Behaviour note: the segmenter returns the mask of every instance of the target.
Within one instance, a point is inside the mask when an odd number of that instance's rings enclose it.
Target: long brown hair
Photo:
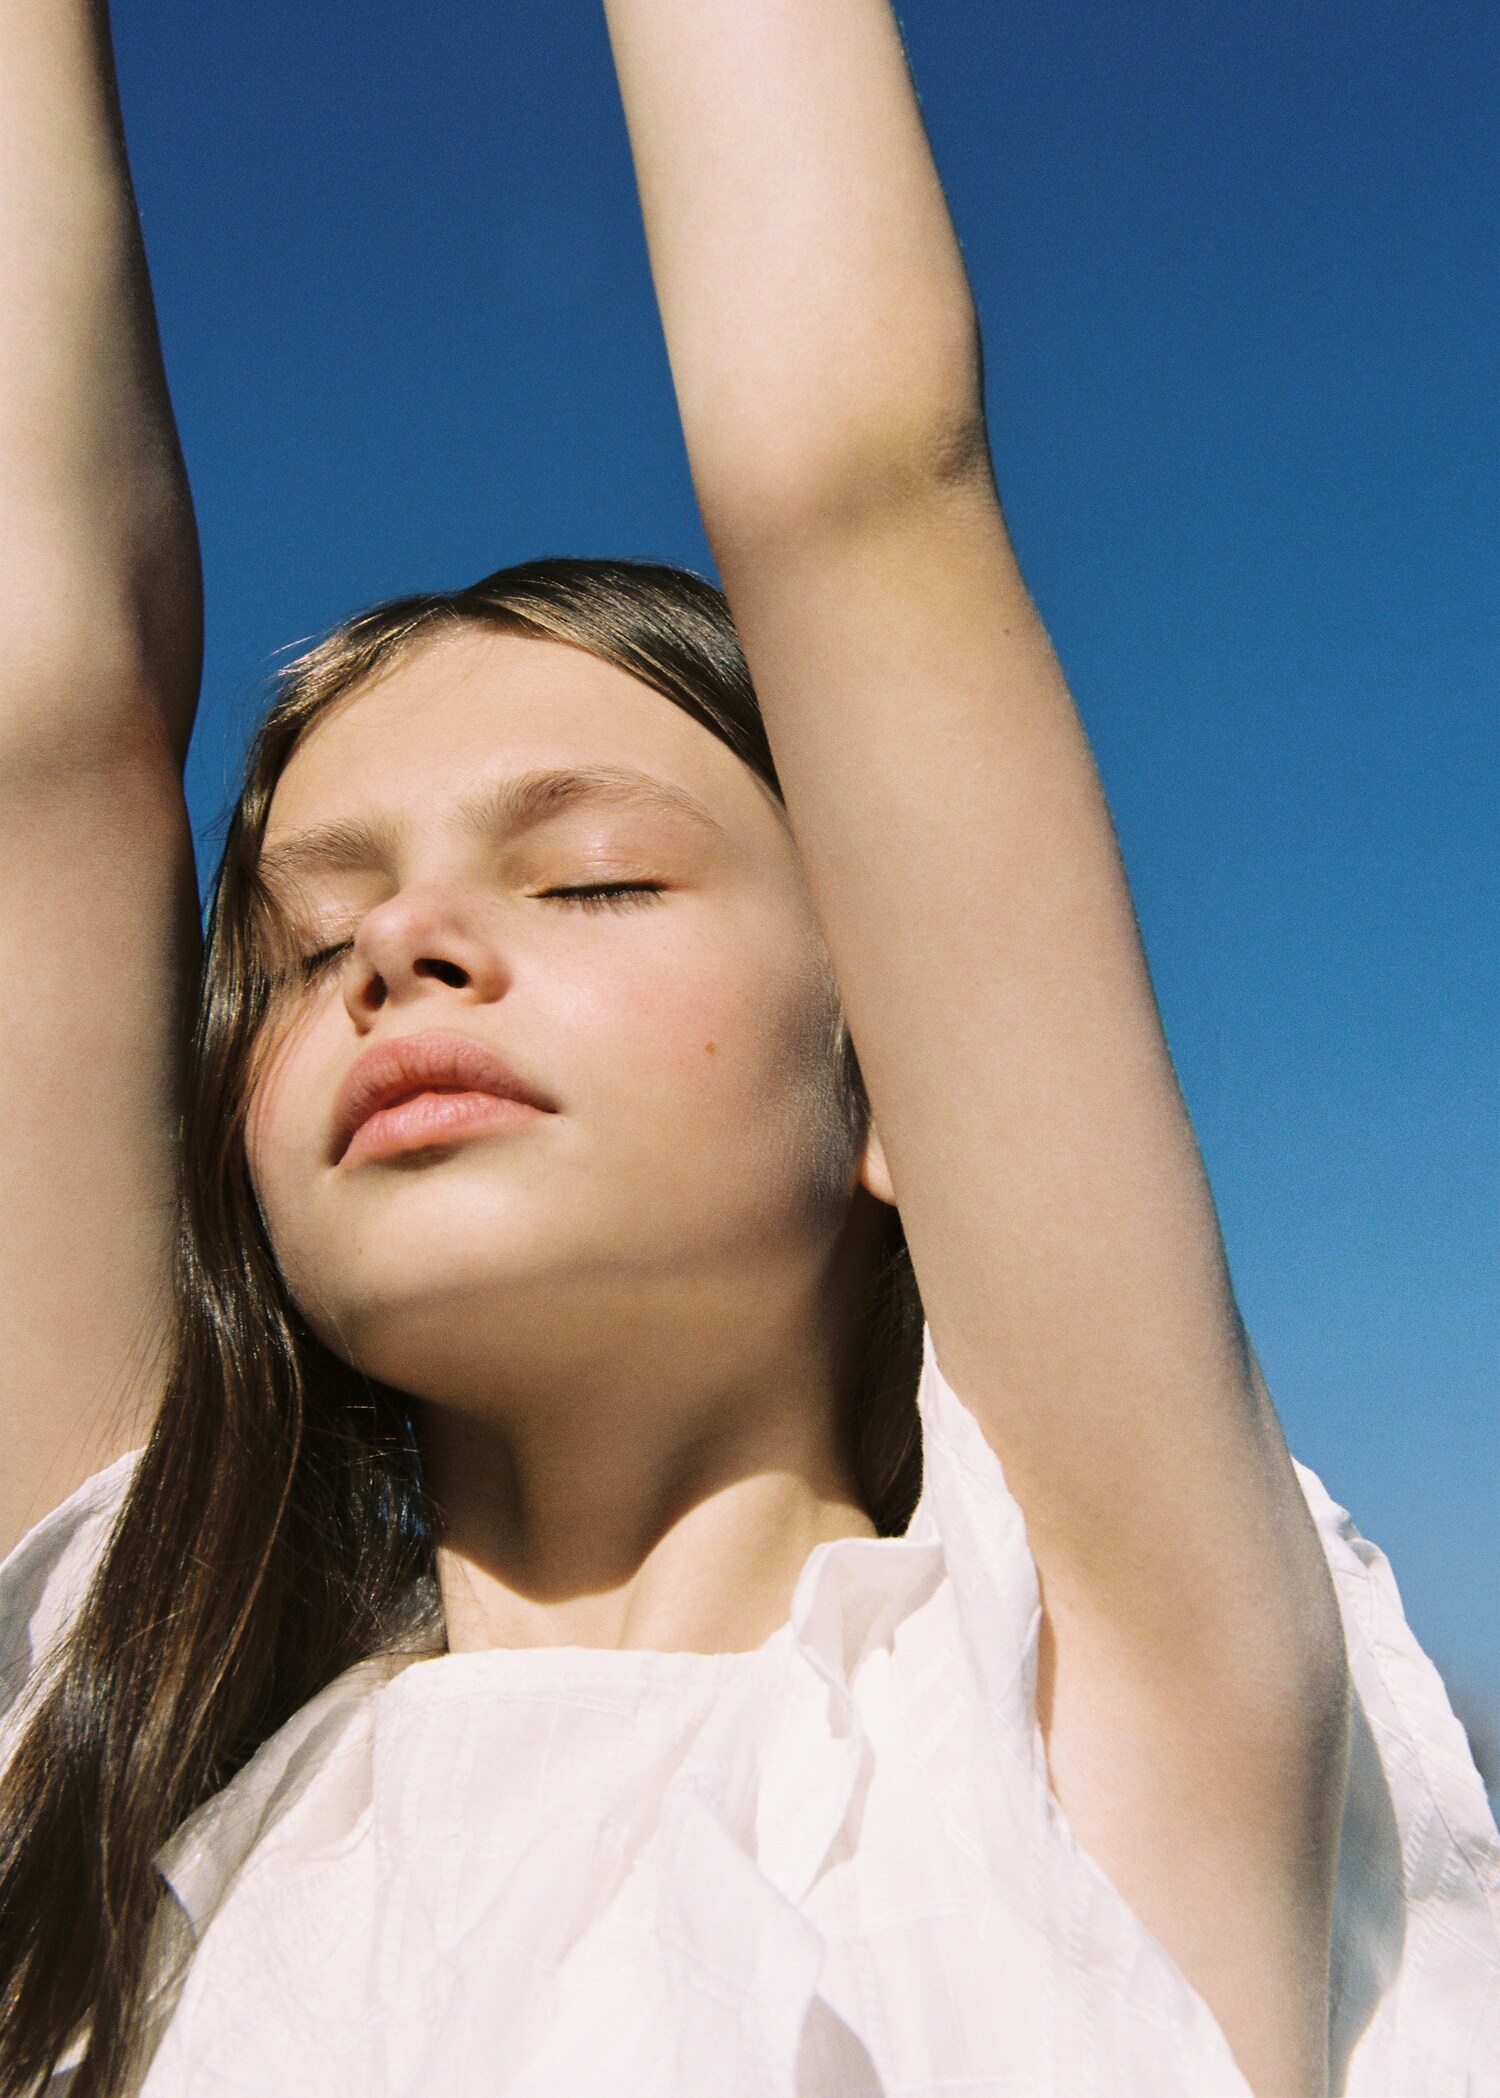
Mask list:
[[[140,2072],[151,1930],[164,1890],[152,1860],[176,1827],[302,1705],[348,1667],[392,1642],[414,1595],[433,1579],[434,1543],[406,1401],[337,1360],[305,1327],[278,1271],[251,1186],[243,1135],[254,1053],[275,989],[258,860],[274,788],[298,743],[327,708],[427,639],[472,626],[562,641],[619,667],[688,712],[779,793],[765,730],[724,598],[682,570],[641,564],[549,559],[501,571],[461,592],[407,597],[356,616],[290,666],[254,741],[212,894],[199,1010],[187,1071],[171,1360],[161,1410],[78,1621],[47,1675],[0,1791],[0,2085],[7,2094],[37,2089],[70,2045],[83,2044],[71,2098],[109,2098]],[[854,1473],[881,1533],[904,1530],[919,1489],[920,1449],[915,1409],[922,1315],[898,1217],[889,1211],[845,1423]],[[846,1035],[837,1050],[850,1117],[869,1112]]]

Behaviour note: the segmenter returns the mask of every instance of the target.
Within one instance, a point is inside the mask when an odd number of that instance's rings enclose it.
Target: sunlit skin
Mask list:
[[[415,1396],[427,1476],[445,1528],[440,1567],[450,1646],[581,1643],[720,1650],[758,1645],[784,1618],[806,1552],[824,1538],[871,1533],[832,1426],[849,1289],[864,1270],[877,1200],[890,1194],[877,1144],[848,1125],[833,1055],[837,994],[780,804],[735,756],[686,714],[617,669],[562,644],[477,632],[426,645],[340,705],[307,736],[277,787],[264,863],[284,910],[292,958],[249,1119],[251,1169],[273,1242],[295,1297],[324,1339],[367,1372]],[[379,1044],[457,1034],[498,1054],[541,1105],[430,1091],[340,1131],[337,1104],[351,1068]]]
[[[1054,1790],[1076,1836],[1210,2005],[1259,2098],[1323,2098],[1348,1686],[1343,1630],[1320,1544],[1240,1323],[1205,1170],[1171,1064],[1097,767],[1009,540],[990,467],[976,314],[888,0],[604,0],[699,513],[774,748],[792,826],[730,752],[668,702],[572,649],[480,634],[420,649],[324,719],[294,760],[274,804],[271,867],[300,955],[268,1034],[250,1140],[264,1214],[295,1296],[333,1347],[412,1396],[443,1537],[441,1574],[451,1643],[752,1647],[776,1628],[810,1545],[867,1529],[831,1427],[867,1240],[894,1179],[936,1358],[1006,1471],[1045,1599],[1039,1715]],[[193,980],[198,915],[182,779],[202,631],[198,557],[124,162],[102,5],[24,0],[4,10],[0,137],[0,501],[7,525],[0,700],[0,973],[12,991],[0,1040],[0,1550],[149,1430],[170,1359],[183,987]],[[507,1063],[530,1106],[471,1097],[385,1099],[345,1129],[360,1057],[423,1033],[439,1060],[469,1042]],[[832,1053],[835,974],[891,1164],[845,1122]]]

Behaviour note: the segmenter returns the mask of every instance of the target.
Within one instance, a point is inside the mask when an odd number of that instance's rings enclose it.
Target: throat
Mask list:
[[[438,1564],[449,1650],[572,1646],[711,1653],[753,1651],[788,1619],[795,1587],[809,1554],[822,1542],[875,1535],[874,1524],[840,1478],[821,1481],[798,1468],[742,1468],[665,1495],[656,1509],[585,1488],[546,1518],[538,1508],[473,1501],[443,1508]]]

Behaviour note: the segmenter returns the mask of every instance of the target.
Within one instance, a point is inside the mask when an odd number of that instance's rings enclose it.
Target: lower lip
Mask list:
[[[345,1164],[365,1163],[411,1153],[442,1150],[478,1136],[515,1127],[538,1118],[542,1110],[515,1099],[471,1092],[427,1092],[374,1113],[356,1130],[342,1158]]]

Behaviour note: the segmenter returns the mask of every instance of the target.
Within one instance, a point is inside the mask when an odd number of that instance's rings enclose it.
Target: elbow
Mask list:
[[[994,500],[977,331],[968,315],[905,333],[898,352],[887,358],[867,352],[863,370],[847,370],[830,352],[822,380],[805,388],[747,389],[745,408],[685,417],[698,500],[716,553],[805,540],[809,537],[868,530],[980,495]]]
[[[9,641],[0,686],[0,765],[9,784],[138,763],[143,752],[180,769],[191,730],[201,656],[201,622],[194,593],[175,587],[176,577],[122,578],[116,570],[93,576],[79,562],[51,564],[35,559],[13,562],[0,582],[0,616]]]

